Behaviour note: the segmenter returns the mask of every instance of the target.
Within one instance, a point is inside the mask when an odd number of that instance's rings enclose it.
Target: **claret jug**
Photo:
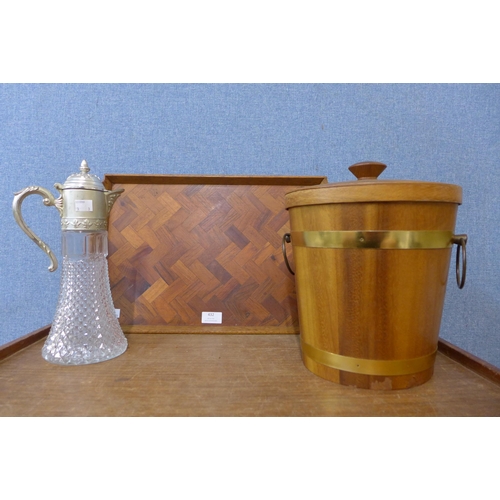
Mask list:
[[[24,199],[31,194],[42,195],[45,206],[55,206],[61,217],[63,259],[59,297],[54,319],[48,336],[42,350],[43,358],[52,363],[63,365],[81,365],[105,361],[121,355],[127,348],[127,340],[120,327],[113,305],[109,282],[107,261],[108,247],[107,229],[108,215],[115,201],[123,190],[107,191],[98,177],[91,173],[85,160],[81,163],[80,172],[70,175],[63,185],[58,183],[54,185],[61,195],[56,199],[48,189],[37,186],[30,186],[16,193],[13,202],[13,211],[15,219],[23,231],[49,256],[51,263],[48,271],[55,271],[59,264],[51,249],[32,232],[22,217],[21,206]]]

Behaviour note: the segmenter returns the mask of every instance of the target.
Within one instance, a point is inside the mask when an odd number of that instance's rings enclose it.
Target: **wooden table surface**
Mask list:
[[[500,416],[500,386],[438,352],[433,379],[421,386],[398,391],[375,391],[342,386],[322,379],[307,370],[301,361],[298,335],[211,335],[189,334],[128,334],[129,348],[122,356],[106,362],[87,366],[63,367],[47,363],[41,356],[43,339],[0,362],[0,416]]]

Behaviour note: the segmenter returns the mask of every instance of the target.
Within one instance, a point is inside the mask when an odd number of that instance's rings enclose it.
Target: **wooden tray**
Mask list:
[[[299,333],[294,280],[286,268],[281,251],[282,235],[290,229],[283,196],[293,189],[327,182],[327,177],[207,176],[133,175],[106,174],[104,184],[107,189],[126,189],[114,204],[109,221],[109,268],[111,288],[115,307],[120,310],[120,322],[124,331],[130,333]],[[222,324],[202,324],[202,312],[222,312]]]

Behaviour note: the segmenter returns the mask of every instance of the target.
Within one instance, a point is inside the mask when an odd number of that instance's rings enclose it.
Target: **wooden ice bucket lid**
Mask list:
[[[378,176],[385,170],[386,165],[378,162],[362,162],[351,166],[349,170],[356,176],[358,180],[347,182],[325,184],[305,189],[301,189],[287,193],[285,200],[287,209],[298,206],[312,205],[330,203],[384,202],[405,201],[428,202],[445,202],[462,204],[462,188],[457,185],[441,183],[403,180],[378,180]]]

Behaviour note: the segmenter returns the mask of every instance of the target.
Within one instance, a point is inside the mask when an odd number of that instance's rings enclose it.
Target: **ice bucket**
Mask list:
[[[452,249],[456,245],[456,276],[459,289],[465,284],[467,235],[455,235],[457,210],[462,201],[461,186],[432,182],[381,180],[376,178],[387,166],[377,162],[362,162],[349,168],[359,180],[290,191],[285,197],[286,208],[289,212],[291,232],[283,236],[283,252],[287,266],[294,273],[286,255],[286,243],[292,243],[299,318],[301,351],[305,366],[316,375],[340,384],[369,389],[403,389],[422,384],[432,378]]]

